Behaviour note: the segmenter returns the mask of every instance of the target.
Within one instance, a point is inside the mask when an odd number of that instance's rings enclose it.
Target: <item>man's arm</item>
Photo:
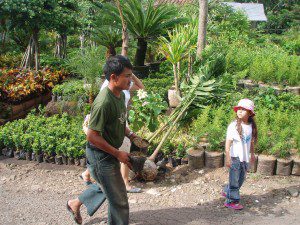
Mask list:
[[[98,148],[110,154],[116,158],[121,162],[127,164],[131,169],[131,165],[129,161],[129,153],[123,152],[125,151],[120,151],[109,144],[99,133],[100,132],[90,129],[88,129],[87,134],[87,140],[97,147]]]
[[[136,134],[127,127],[125,129],[125,136],[130,139],[131,142],[134,138],[138,137]]]

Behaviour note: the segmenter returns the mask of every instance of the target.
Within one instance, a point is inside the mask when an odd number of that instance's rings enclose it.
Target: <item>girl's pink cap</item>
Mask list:
[[[238,103],[238,105],[233,108],[236,113],[238,109],[241,108],[248,110],[252,113],[253,117],[255,114],[254,109],[255,107],[253,101],[252,101],[249,99],[241,99]]]

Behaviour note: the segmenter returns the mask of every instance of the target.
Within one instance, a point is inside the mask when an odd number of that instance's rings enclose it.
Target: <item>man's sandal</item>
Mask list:
[[[66,207],[67,209],[70,213],[71,213],[72,217],[77,224],[82,224],[82,218],[79,211],[78,212],[74,212],[69,205],[67,201]]]

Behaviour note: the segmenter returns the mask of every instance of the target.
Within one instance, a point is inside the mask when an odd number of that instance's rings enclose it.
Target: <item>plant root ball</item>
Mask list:
[[[156,164],[152,161],[148,159],[145,162],[143,169],[141,172],[141,174],[144,180],[147,181],[153,181],[157,176],[158,172]]]

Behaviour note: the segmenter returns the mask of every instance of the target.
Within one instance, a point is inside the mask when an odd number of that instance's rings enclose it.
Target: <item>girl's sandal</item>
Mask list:
[[[242,210],[244,208],[240,203],[236,203],[233,202],[229,203],[224,203],[224,205],[225,207],[230,208],[236,210]]]
[[[79,175],[80,179],[82,179],[85,183],[86,187],[87,186],[91,184],[93,183],[89,180],[85,180],[82,175]]]
[[[71,214],[74,220],[77,224],[82,224],[82,218],[79,211],[78,212],[74,212],[69,205],[67,201],[66,207],[67,209]]]

